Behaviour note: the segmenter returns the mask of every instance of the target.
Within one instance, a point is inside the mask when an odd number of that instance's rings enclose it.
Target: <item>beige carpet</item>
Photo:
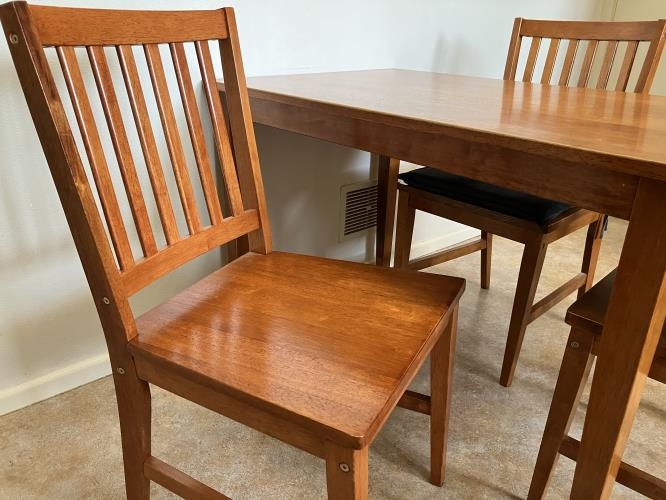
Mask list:
[[[431,270],[466,277],[469,283],[462,302],[455,374],[446,483],[441,489],[428,484],[429,448],[428,417],[397,408],[370,450],[370,497],[375,499],[488,498],[525,498],[568,330],[562,317],[573,297],[529,326],[513,387],[505,390],[497,382],[522,246],[496,238],[492,283],[489,291],[479,290],[478,253]],[[119,434],[112,381],[107,378],[0,418],[0,499],[103,499],[124,498],[124,491]],[[236,499],[308,499],[325,498],[324,462],[160,390],[154,390],[153,453]],[[649,380],[625,459],[662,477],[666,477],[666,389]],[[540,295],[562,283],[568,274],[578,271],[584,230],[550,247],[540,287]],[[602,250],[598,278],[616,265],[626,225],[613,219]],[[574,465],[563,457],[558,466],[548,498],[566,498]],[[636,494],[616,485],[615,498],[639,498]],[[154,485],[153,498],[173,498],[169,493]],[[583,403],[574,427],[574,435],[579,433],[585,407]],[[427,392],[427,379],[421,375],[414,385]]]

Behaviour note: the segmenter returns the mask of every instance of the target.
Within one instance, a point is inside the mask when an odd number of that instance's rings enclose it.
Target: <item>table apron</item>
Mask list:
[[[475,179],[629,220],[639,180],[639,176],[539,154],[539,144],[535,142],[533,150],[528,152],[484,142],[470,132],[470,138],[455,137],[433,131],[408,129],[395,124],[378,122],[327,112],[321,109],[314,111],[310,108],[253,97],[251,103],[254,122],[353,148],[384,155],[421,165],[426,165]]]

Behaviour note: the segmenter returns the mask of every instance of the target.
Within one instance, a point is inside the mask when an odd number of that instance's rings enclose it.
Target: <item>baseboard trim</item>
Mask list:
[[[62,393],[103,377],[111,373],[110,363],[108,354],[104,353],[75,363],[15,386],[0,390],[0,415],[6,414]]]
[[[424,256],[446,248],[472,238],[478,237],[480,233],[477,229],[470,227],[465,227],[463,228],[451,233],[421,242],[413,243],[411,248],[410,259]]]

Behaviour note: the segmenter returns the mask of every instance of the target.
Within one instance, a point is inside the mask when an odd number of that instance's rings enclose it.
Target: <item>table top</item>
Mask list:
[[[600,90],[553,86],[483,78],[404,70],[366,70],[357,71],[248,78],[250,97],[321,109],[328,112],[367,118],[405,127],[461,137],[476,136],[476,140],[515,149],[604,167],[641,176],[666,180],[666,97]]]

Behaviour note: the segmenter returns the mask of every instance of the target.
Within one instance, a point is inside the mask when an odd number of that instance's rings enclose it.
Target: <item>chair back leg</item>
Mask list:
[[[485,247],[481,251],[481,276],[480,280],[482,289],[489,289],[490,284],[492,253],[492,241],[493,235],[483,230],[481,232],[481,240],[485,243]]]
[[[500,380],[501,385],[507,387],[511,385],[522,344],[526,327],[529,321],[530,314],[547,249],[547,245],[542,234],[538,234],[533,240],[526,242],[518,278],[504,356]]]
[[[582,297],[582,295],[592,287],[602,241],[602,237],[604,229],[605,215],[599,215],[598,219],[588,227],[581,269],[581,273],[585,273],[586,277],[584,286],[578,290],[578,298]]]
[[[394,267],[407,267],[409,263],[415,216],[415,209],[410,205],[409,198],[409,193],[399,189],[398,200],[398,209],[396,227],[396,237],[394,261]]]
[[[344,448],[329,442],[326,445],[326,469],[328,500],[368,500],[368,447],[358,450]]]
[[[594,335],[584,330],[573,327],[568,339],[545,427],[530,487],[527,500],[535,500],[543,498],[559,455],[560,447],[564,438],[567,434],[576,412],[576,408],[590,371],[594,357],[591,352],[594,339]]]

